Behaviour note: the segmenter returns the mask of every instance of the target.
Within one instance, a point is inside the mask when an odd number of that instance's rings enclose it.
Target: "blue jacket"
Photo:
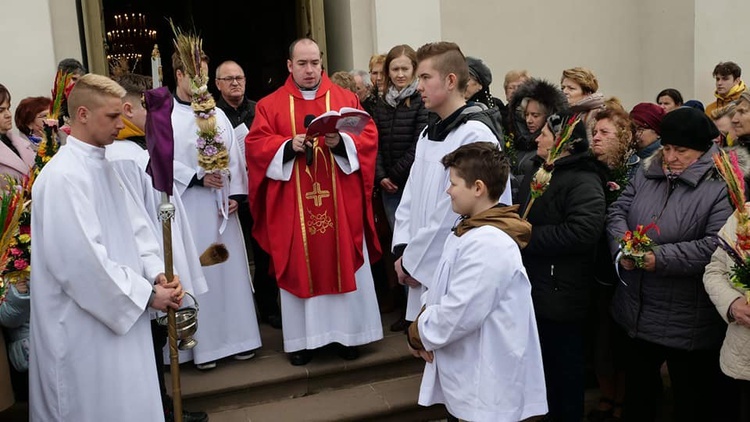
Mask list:
[[[17,291],[15,286],[11,285],[7,290],[5,301],[0,304],[0,324],[5,330],[6,340],[9,358],[14,368],[20,372],[26,372],[28,369],[29,355],[30,303],[30,294],[22,294]]]

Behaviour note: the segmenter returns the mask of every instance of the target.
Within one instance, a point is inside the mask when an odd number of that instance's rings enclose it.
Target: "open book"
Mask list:
[[[307,129],[308,136],[318,136],[339,131],[350,133],[358,136],[364,129],[371,119],[371,116],[365,111],[349,107],[343,107],[338,111],[332,110],[322,114],[311,121]]]

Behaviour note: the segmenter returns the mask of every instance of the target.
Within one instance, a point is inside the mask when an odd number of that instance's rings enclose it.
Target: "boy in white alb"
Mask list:
[[[531,288],[519,251],[530,241],[531,225],[519,217],[516,206],[497,204],[505,188],[509,172],[509,163],[495,143],[477,142],[462,146],[445,156],[441,162],[450,172],[450,185],[447,191],[453,211],[462,216],[445,243],[435,276],[422,296],[423,309],[409,328],[408,342],[411,353],[427,361],[420,390],[419,404],[425,406],[443,402],[452,415],[466,421],[515,422],[547,412],[546,395],[541,353],[531,295]]]

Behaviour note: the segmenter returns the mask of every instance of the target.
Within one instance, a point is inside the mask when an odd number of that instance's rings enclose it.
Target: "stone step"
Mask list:
[[[417,397],[422,373],[403,377],[359,385],[349,388],[325,390],[307,396],[297,397],[230,410],[209,413],[210,422],[262,422],[266,421],[281,422],[376,421],[382,422],[431,421],[447,418],[447,412],[443,406],[422,407],[417,404]]]
[[[202,410],[215,413],[266,403],[313,396],[319,392],[371,385],[377,382],[414,375],[421,376],[425,362],[412,357],[407,350],[405,336],[401,333],[392,333],[384,329],[385,336],[382,340],[360,347],[360,357],[352,361],[342,360],[331,350],[325,348],[317,351],[313,361],[304,366],[292,366],[283,350],[281,332],[261,324],[261,335],[264,343],[254,359],[246,361],[227,359],[218,362],[217,368],[207,371],[199,371],[191,364],[181,364],[181,388],[184,408],[191,410]],[[167,387],[171,391],[171,376],[166,372]],[[388,315],[383,315],[384,324],[392,322]],[[416,397],[419,388],[416,384],[412,396]]]

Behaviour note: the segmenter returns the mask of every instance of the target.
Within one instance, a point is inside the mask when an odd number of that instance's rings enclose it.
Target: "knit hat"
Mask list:
[[[707,151],[712,145],[714,139],[720,136],[720,133],[713,121],[703,112],[697,109],[683,106],[673,110],[665,115],[661,123],[661,143],[664,145],[673,145],[685,147],[700,151]]]
[[[640,103],[635,106],[630,113],[630,118],[637,124],[649,129],[654,130],[657,134],[661,134],[660,129],[660,125],[665,114],[665,111],[657,104],[643,102],[645,103]]]
[[[686,101],[683,105],[684,106],[697,109],[703,112],[705,112],[705,108],[702,102],[701,102],[697,100],[688,100],[690,101]]]
[[[483,87],[487,88],[492,82],[492,74],[489,68],[481,59],[467,56],[466,61],[469,68],[469,72],[471,76],[477,80]]]
[[[579,118],[572,131],[566,148],[573,154],[589,150],[589,141],[585,122]],[[556,139],[560,136],[562,132],[568,128],[574,121],[575,113],[565,112],[550,115],[547,120],[547,125]]]

